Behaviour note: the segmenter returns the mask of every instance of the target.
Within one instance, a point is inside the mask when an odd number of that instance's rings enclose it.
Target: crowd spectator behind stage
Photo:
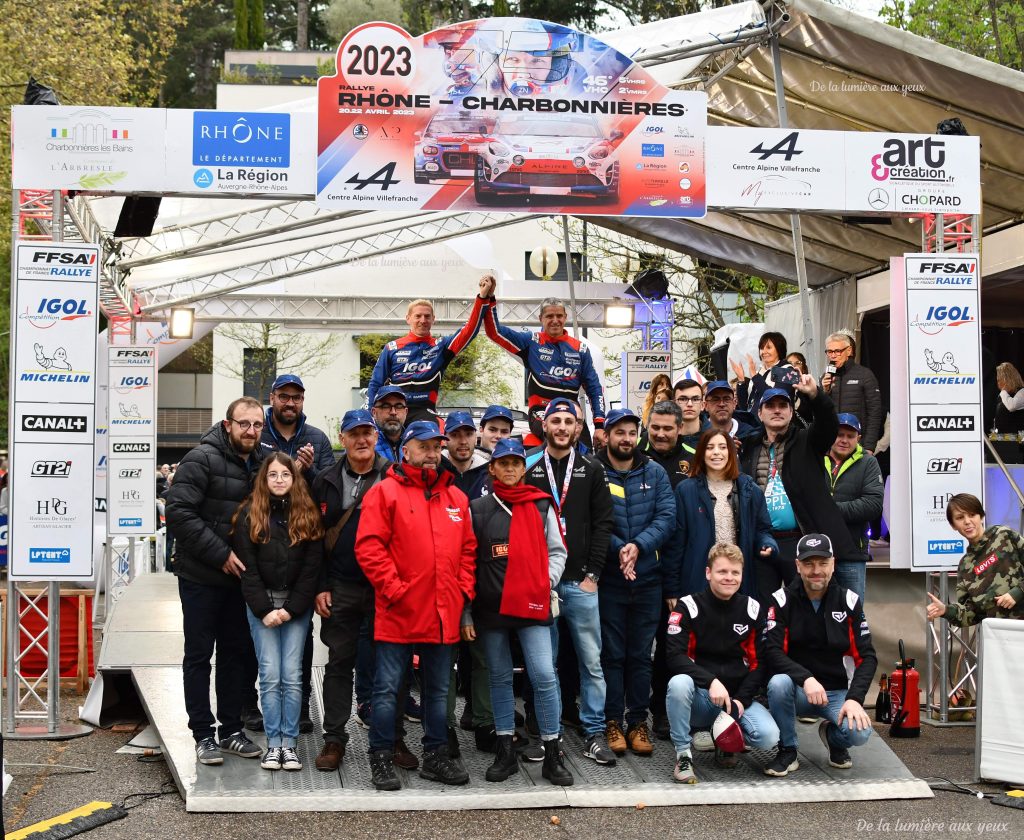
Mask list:
[[[786,358],[787,362],[803,375],[807,374],[810,372],[807,365],[806,357],[802,353],[793,351]]]
[[[653,409],[656,404],[663,401],[672,399],[672,385],[670,377],[666,374],[657,374],[652,379],[649,390],[641,410],[641,418],[642,426],[646,429]]]
[[[830,476],[833,496],[855,544],[863,553],[864,560],[837,560],[835,576],[841,585],[854,591],[864,600],[869,539],[868,534],[869,524],[881,515],[883,506],[884,486],[880,468],[874,456],[866,452],[860,443],[861,433],[860,423],[855,415],[844,413],[838,415],[839,429],[835,442],[825,460],[825,467]]]
[[[738,403],[736,395],[731,385],[726,380],[717,380],[708,383],[705,391],[704,404],[710,427],[727,434],[738,442],[756,430],[758,423],[755,417],[745,410],[741,412],[741,417],[736,417]]]
[[[747,355],[747,370],[741,363],[733,362],[732,366],[736,377],[736,392],[740,409],[756,413],[761,405],[761,396],[768,389],[784,386],[777,378],[787,371],[794,372],[793,367],[785,360],[787,348],[786,339],[781,333],[770,331],[765,333],[759,338],[758,348],[761,367],[757,366],[751,357]],[[796,407],[801,414],[805,413],[797,403]]]
[[[877,379],[869,369],[854,360],[856,348],[853,336],[844,330],[830,335],[826,340],[826,354],[829,367],[834,366],[834,373],[827,368],[821,379],[821,387],[830,397],[837,413],[853,414],[859,419],[863,435],[862,444],[867,454],[873,454],[882,431],[883,415],[881,396]]]
[[[956,603],[945,604],[929,592],[928,618],[931,622],[940,617],[961,627],[976,624],[987,618],[1024,618],[1024,537],[1005,526],[984,527],[985,512],[979,499],[971,494],[956,494],[947,503],[946,514],[949,525],[968,541],[968,548],[957,570]]]
[[[996,367],[996,383],[999,390],[999,401],[996,408],[994,423],[994,427],[997,432],[1004,434],[1018,433],[1024,430],[1024,382],[1017,368],[1009,362],[1003,362]]]

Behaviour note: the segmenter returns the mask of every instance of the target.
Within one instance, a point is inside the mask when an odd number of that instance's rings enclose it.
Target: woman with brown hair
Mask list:
[[[997,406],[994,422],[996,430],[1000,433],[1015,433],[1024,431],[1024,382],[1020,373],[1014,365],[1008,362],[1003,362],[996,367],[996,382],[1000,392],[1000,400]]]
[[[665,598],[673,598],[703,591],[707,584],[704,572],[709,551],[715,543],[724,542],[738,545],[745,559],[742,587],[743,593],[757,598],[756,567],[760,563],[769,563],[778,556],[778,547],[771,533],[771,522],[763,493],[751,477],[740,472],[735,442],[725,433],[710,429],[700,437],[688,477],[675,488],[677,524],[676,537],[665,546],[666,553],[674,551],[678,559],[676,564],[666,561],[665,568],[681,568],[679,592],[670,592],[666,581]]]
[[[232,547],[245,568],[241,574],[241,587],[259,666],[260,699],[268,745],[260,766],[269,770],[302,770],[296,751],[302,695],[301,674],[303,649],[308,635],[321,562],[323,529],[320,515],[291,457],[276,451],[263,461],[249,497],[242,503],[233,520]]]
[[[642,425],[646,428],[653,408],[658,402],[671,401],[673,397],[673,391],[671,379],[667,374],[662,373],[654,376],[651,382],[649,391],[641,410],[641,417]]]

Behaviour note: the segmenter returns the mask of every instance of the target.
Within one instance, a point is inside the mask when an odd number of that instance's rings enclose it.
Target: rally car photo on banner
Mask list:
[[[629,58],[594,37],[558,24],[528,19],[498,18],[450,25],[415,38],[393,23],[375,22],[357,27],[343,39],[337,51],[335,75],[321,78],[318,84],[317,204],[330,208],[463,210],[485,207],[520,212],[699,217],[706,213],[704,162],[706,95],[668,90]]]

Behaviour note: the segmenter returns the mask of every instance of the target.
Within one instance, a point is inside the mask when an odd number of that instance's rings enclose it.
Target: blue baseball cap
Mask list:
[[[303,382],[299,376],[292,374],[282,374],[275,379],[270,390],[275,391],[286,385],[294,385],[304,392],[305,388]]]
[[[475,431],[476,427],[471,414],[466,411],[453,411],[447,417],[445,421],[445,428],[447,432],[453,432],[458,429],[463,428],[469,428]]]
[[[569,400],[565,398],[557,398],[548,403],[544,413],[545,418],[549,417],[553,414],[561,411],[569,413],[575,418],[579,417],[575,405]]]
[[[389,396],[397,395],[406,400],[406,396],[403,390],[399,386],[388,385],[379,389],[375,396],[374,402],[374,406],[383,399]]]
[[[841,413],[837,415],[840,426],[847,426],[855,430],[859,435],[861,432],[861,425],[857,416],[851,413]]]
[[[492,419],[503,419],[514,425],[514,418],[511,410],[505,406],[497,405],[490,405],[486,408],[480,423],[482,424]]]
[[[517,457],[525,461],[526,457],[525,448],[521,441],[511,438],[505,438],[498,441],[495,446],[491,456],[491,460],[497,460],[504,457]]]
[[[705,390],[705,397],[714,391],[719,390],[726,390],[733,394],[733,389],[729,382],[725,380],[716,380],[709,383],[708,384]]]
[[[403,445],[413,439],[424,441],[437,439],[444,440],[448,440],[447,436],[441,432],[438,426],[429,421],[420,420],[412,423],[406,428],[402,440]]]
[[[364,409],[356,409],[345,412],[342,419],[340,428],[341,432],[346,432],[354,428],[362,426],[367,426],[376,427],[375,422],[370,412]]]
[[[767,402],[776,397],[782,397],[792,404],[793,400],[792,396],[789,391],[782,388],[769,388],[764,391],[758,404],[758,408],[762,407]]]
[[[615,425],[620,422],[629,421],[635,422],[639,427],[640,419],[630,408],[618,408],[610,411],[607,415],[604,424],[605,430],[609,430]]]

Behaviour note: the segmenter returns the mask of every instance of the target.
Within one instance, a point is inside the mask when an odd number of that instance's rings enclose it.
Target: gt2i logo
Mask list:
[[[346,183],[355,185],[356,191],[360,191],[371,185],[379,185],[383,192],[387,192],[390,187],[402,182],[394,177],[395,168],[397,164],[395,162],[391,162],[382,167],[365,179],[358,172],[347,179]]]
[[[961,474],[963,458],[935,458],[928,461],[926,471],[927,474]]]
[[[769,148],[765,148],[763,143],[759,143],[756,147],[750,150],[750,154],[759,154],[759,160],[763,161],[775,155],[781,155],[788,163],[795,156],[803,153],[803,151],[796,148],[799,132],[792,132],[782,139],[774,146]]]

